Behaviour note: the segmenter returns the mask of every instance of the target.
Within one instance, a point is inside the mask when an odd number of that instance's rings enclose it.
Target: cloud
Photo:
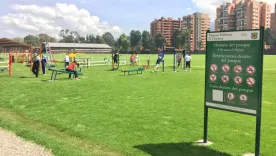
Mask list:
[[[86,10],[77,8],[75,4],[58,3],[54,6],[27,5],[14,4],[10,6],[13,13],[6,14],[0,18],[1,29],[8,33],[12,35],[17,34],[17,36],[24,36],[30,34],[35,34],[44,33],[48,34],[52,36],[58,36],[60,30],[64,29],[68,29],[72,31],[77,31],[83,36],[88,34],[101,35],[106,32],[110,32],[117,37],[122,31],[120,27],[111,25],[106,21],[101,21],[99,17],[90,15],[90,13]]]
[[[210,16],[212,21],[215,20],[216,14],[216,9],[218,6],[223,4],[224,3],[228,2],[232,2],[232,0],[191,0],[191,2],[195,4],[197,8],[198,8],[204,13],[208,13]],[[274,11],[274,7],[275,7],[276,0],[256,0],[259,1],[266,2],[270,4],[272,7],[272,11]]]

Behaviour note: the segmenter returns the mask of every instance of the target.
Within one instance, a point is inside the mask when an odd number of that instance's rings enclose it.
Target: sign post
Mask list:
[[[262,87],[263,63],[264,39],[264,27],[259,30],[238,31],[220,32],[207,32],[207,38],[205,80],[204,126],[204,143],[207,143],[208,139],[208,110],[209,108],[222,110],[251,115],[256,117],[256,133],[255,156],[259,156],[260,154],[261,117]]]

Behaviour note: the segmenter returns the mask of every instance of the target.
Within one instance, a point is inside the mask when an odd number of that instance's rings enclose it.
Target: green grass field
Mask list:
[[[67,80],[68,75],[59,75],[56,82],[50,82],[50,72],[46,75],[41,75],[36,80],[29,69],[21,64],[13,64],[13,78],[8,77],[8,73],[0,73],[0,127],[14,132],[18,135],[47,147],[56,155],[62,156],[101,155],[157,156],[240,156],[246,153],[254,153],[255,133],[255,117],[216,110],[209,110],[209,138],[214,144],[208,147],[196,147],[193,142],[203,138],[204,63],[205,65],[204,55],[193,56],[192,73],[186,73],[179,69],[177,73],[172,70],[172,55],[165,55],[166,64],[165,73],[160,72],[152,73],[150,68],[141,75],[124,76],[120,71],[109,71],[111,66],[93,67],[83,70],[84,75],[80,81]],[[275,135],[276,129],[276,104],[275,88],[276,84],[276,56],[264,56],[263,108],[261,146],[262,156],[273,156],[276,152],[276,139]],[[146,55],[139,55],[143,65],[146,61]],[[151,55],[151,65],[155,63],[157,55]]]

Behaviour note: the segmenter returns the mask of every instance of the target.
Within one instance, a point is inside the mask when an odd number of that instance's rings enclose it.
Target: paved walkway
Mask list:
[[[0,156],[53,156],[53,154],[45,149],[45,148],[35,144],[28,141],[26,141],[21,138],[10,132],[8,132],[0,128]]]

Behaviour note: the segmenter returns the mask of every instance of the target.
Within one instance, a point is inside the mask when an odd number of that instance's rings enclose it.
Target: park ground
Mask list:
[[[79,81],[68,80],[68,75],[59,75],[57,82],[50,82],[50,72],[46,75],[40,75],[37,80],[27,67],[22,64],[13,64],[13,76],[9,78],[8,73],[0,73],[0,127],[15,132],[17,135],[41,145],[51,150],[53,154],[58,156],[105,155],[119,156],[123,155],[136,156],[144,156],[148,155],[159,156],[240,156],[246,153],[254,153],[255,129],[255,117],[216,110],[209,110],[209,138],[214,144],[208,147],[196,147],[193,142],[203,138],[203,112],[204,90],[204,69],[205,60],[203,55],[193,55],[192,73],[185,73],[179,67],[177,72],[173,72],[172,64],[172,55],[165,55],[165,72],[152,73],[150,68],[141,75],[124,76],[120,71],[110,71],[110,66],[91,67],[82,70],[84,74]],[[276,98],[275,94],[276,78],[276,56],[264,56],[264,74],[262,112],[261,156],[273,156],[276,152],[275,143],[276,119]],[[146,55],[140,55],[141,63],[146,64]],[[152,66],[156,60],[157,55],[151,55]],[[96,57],[111,57],[102,55]],[[129,55],[124,56],[128,59]]]

